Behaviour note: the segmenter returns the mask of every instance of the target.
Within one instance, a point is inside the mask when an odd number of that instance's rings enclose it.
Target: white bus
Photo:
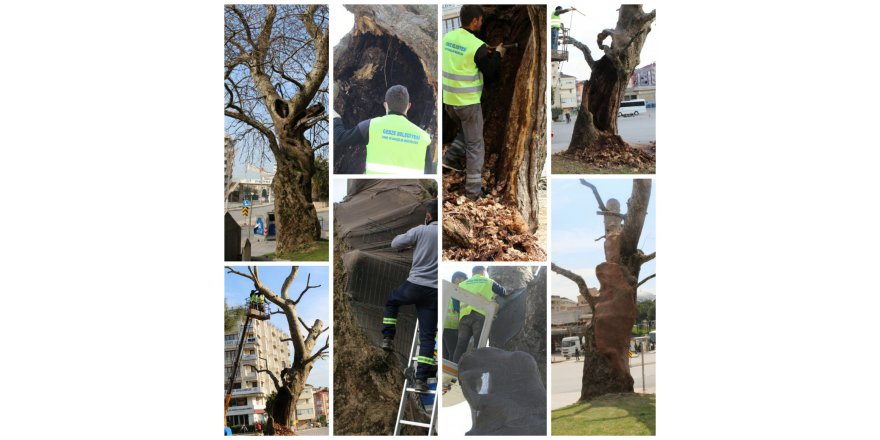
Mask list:
[[[643,99],[636,100],[632,100],[626,101],[621,102],[618,117],[631,116],[635,116],[646,113],[647,109],[646,105],[646,101]]]

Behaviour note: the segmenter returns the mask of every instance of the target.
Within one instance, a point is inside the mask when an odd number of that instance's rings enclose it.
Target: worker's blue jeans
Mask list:
[[[421,286],[405,280],[398,288],[391,292],[386,303],[384,313],[384,318],[392,318],[396,321],[400,306],[409,305],[415,305],[418,319],[419,331],[419,351],[418,356],[423,359],[433,359],[437,327],[437,313],[438,309],[437,288]],[[415,375],[417,379],[426,380],[431,374],[432,370],[436,372],[435,363],[429,363],[419,360]],[[393,338],[396,332],[396,324],[383,324],[382,336]]]
[[[457,364],[464,353],[470,350],[470,341],[473,336],[473,344],[474,350],[479,348],[479,342],[485,321],[485,316],[473,310],[472,312],[461,318],[459,322],[458,339],[452,361]]]
[[[557,51],[558,43],[558,39],[559,29],[557,28],[551,28],[551,49],[555,51],[556,49]]]

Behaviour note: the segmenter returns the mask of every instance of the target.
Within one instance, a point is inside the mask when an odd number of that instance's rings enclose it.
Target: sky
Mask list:
[[[598,208],[595,198],[591,190],[576,179],[554,178],[552,184],[552,205],[550,234],[552,262],[582,276],[590,288],[598,288],[598,281],[595,275],[595,267],[604,260],[604,240],[593,241],[604,234],[604,224],[601,216],[595,214]],[[587,180],[596,186],[603,201],[607,204],[608,199],[615,198],[620,202],[622,211],[626,212],[626,203],[632,191],[632,179],[610,179],[592,178]],[[656,180],[652,185],[647,215],[639,243],[639,249],[648,254],[656,250]],[[553,295],[559,295],[576,301],[578,294],[577,286],[568,279],[551,271],[551,290]],[[656,273],[656,259],[643,264],[639,280]],[[642,285],[639,289],[639,293],[655,293],[655,278]]]
[[[560,15],[564,27],[572,29],[570,36],[588,46],[594,59],[598,60],[603,54],[596,44],[596,37],[603,29],[612,28],[616,26],[620,2],[615,3],[609,2],[574,2],[572,3],[549,3],[548,15],[557,6],[568,8],[574,6],[585,15],[573,11]],[[588,80],[590,71],[581,51],[573,46],[569,45],[569,61],[560,64],[560,71],[566,74],[574,76],[579,80]],[[657,22],[662,16],[655,21],[642,49],[639,67],[650,64],[657,61],[656,51],[657,41],[661,34],[658,28]],[[643,3],[643,8],[647,13],[656,8],[656,3]]]
[[[354,23],[354,15],[346,9],[339,3],[331,3],[329,6],[329,11],[331,19],[330,28],[330,43],[331,47],[335,47],[342,38],[352,30]]]
[[[324,266],[300,266],[297,276],[288,291],[291,296],[298,295],[305,288],[308,275],[311,274],[310,285],[318,284],[322,287],[310,289],[303,297],[297,307],[297,313],[307,324],[312,325],[316,319],[321,319],[326,327],[330,325],[330,299],[328,277],[328,268]],[[247,301],[253,284],[250,280],[235,274],[229,274],[224,268],[225,278],[225,291],[224,296],[228,305],[244,305]],[[284,279],[290,274],[290,266],[259,266],[259,275],[263,284],[279,295]],[[318,360],[310,373],[307,383],[316,386],[329,386],[329,364],[327,360]],[[269,322],[289,334],[289,327],[282,313],[271,316]],[[316,349],[323,345],[325,337],[331,333],[332,329],[324,333],[318,340],[316,344]],[[236,270],[247,274],[247,268],[240,266],[232,266]],[[289,344],[291,355],[293,355],[293,347]],[[276,306],[270,305],[271,310],[277,310]]]

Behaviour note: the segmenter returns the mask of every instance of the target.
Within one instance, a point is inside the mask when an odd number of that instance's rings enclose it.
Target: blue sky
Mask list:
[[[557,264],[582,276],[591,288],[598,288],[598,281],[595,276],[595,267],[604,260],[604,240],[593,241],[604,234],[604,227],[602,217],[594,213],[599,209],[592,191],[580,183],[578,179],[567,179],[553,178],[551,185],[551,228],[550,233],[552,262]],[[622,211],[626,211],[626,203],[632,191],[632,179],[606,179],[594,178],[587,181],[596,186],[603,200],[607,204],[608,199],[615,198],[620,202]],[[652,186],[647,215],[638,247],[647,254],[656,251],[656,210],[655,206],[656,192],[656,180]],[[578,293],[576,285],[566,278],[551,271],[551,293],[576,300]],[[656,272],[656,259],[642,265],[640,280]],[[655,278],[642,285],[639,289],[639,293],[656,293]]]
[[[307,324],[312,325],[316,319],[321,319],[324,323],[325,327],[330,325],[330,302],[328,276],[328,268],[324,266],[300,266],[299,272],[288,292],[295,299],[305,287],[307,276],[311,274],[310,285],[320,284],[321,287],[310,289],[303,297],[297,307],[298,314]],[[250,280],[238,275],[227,273],[224,267],[225,284],[225,292],[224,297],[229,305],[242,305],[246,303],[253,285]],[[259,266],[259,277],[265,285],[279,295],[284,280],[290,272],[290,266]],[[313,368],[307,382],[316,386],[329,386],[329,364],[327,360],[318,360]],[[280,314],[272,315],[269,322],[289,334],[289,329],[286,319]],[[332,332],[332,328],[326,332],[319,338],[316,348],[323,346],[325,336]],[[239,266],[232,266],[238,271],[247,273],[247,268]],[[290,346],[291,356],[294,348]],[[273,305],[272,310],[278,309]]]

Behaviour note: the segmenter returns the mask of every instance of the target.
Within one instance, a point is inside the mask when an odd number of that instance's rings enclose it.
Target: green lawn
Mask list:
[[[602,396],[587,402],[579,402],[567,407],[552,411],[551,435],[656,435],[655,427],[656,395],[632,394],[619,394]]]
[[[329,242],[326,240],[320,240],[309,246],[309,247],[292,252],[286,253],[270,253],[265,256],[265,260],[307,261],[323,261],[325,262],[329,260]]]

